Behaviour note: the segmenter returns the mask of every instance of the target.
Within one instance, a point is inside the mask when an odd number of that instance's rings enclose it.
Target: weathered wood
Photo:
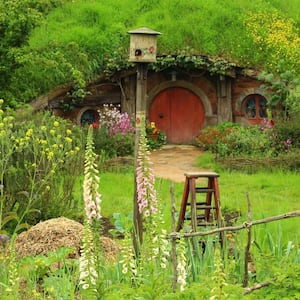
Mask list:
[[[177,273],[177,263],[176,244],[176,240],[174,239],[173,238],[171,242],[172,244],[172,267],[174,276],[173,277],[173,281],[172,285],[173,293],[176,289],[177,285],[178,274]],[[175,201],[174,194],[174,184],[175,183],[171,182],[170,190],[171,200],[171,215],[172,219],[171,226],[172,231],[175,231],[176,223],[175,213],[176,213]]]
[[[247,228],[247,243],[245,248],[244,257],[244,270],[243,287],[246,287],[248,284],[248,280],[249,276],[248,271],[248,266],[249,262],[251,259],[250,251],[251,243],[251,225]],[[251,204],[249,196],[249,193],[247,193],[247,197],[248,213],[247,220],[248,224],[251,224],[252,221],[252,213]]]
[[[186,233],[181,234],[178,232],[173,232],[168,235],[169,238],[179,238],[179,236],[188,237],[203,236],[210,235],[227,231],[236,231],[251,227],[257,225],[271,222],[283,219],[291,218],[300,216],[300,210],[296,210],[298,211],[294,211],[279,215],[265,218],[263,219],[253,221],[249,223],[248,222],[244,222],[243,224],[236,226],[232,226],[222,227],[207,231],[196,232]]]
[[[243,157],[237,158],[224,158],[216,157],[216,161],[227,168],[234,170],[257,170],[258,168],[265,169],[272,169],[279,168],[284,167],[282,168],[288,169],[299,168],[300,164],[300,157],[295,157],[291,160],[289,157],[267,158],[266,157],[262,158],[247,158]]]
[[[245,288],[244,291],[243,295],[245,295],[251,293],[253,291],[269,285],[273,282],[277,280],[277,278],[273,278],[268,281],[265,281],[257,284],[253,286]]]

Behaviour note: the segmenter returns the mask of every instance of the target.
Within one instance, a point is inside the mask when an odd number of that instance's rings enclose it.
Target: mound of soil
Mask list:
[[[80,250],[84,232],[84,228],[82,224],[72,220],[62,217],[53,219],[38,223],[27,231],[21,233],[17,238],[15,242],[15,248],[16,252],[19,257],[34,256],[41,254],[46,255],[50,251],[56,251],[56,249],[63,247],[72,248],[75,250],[68,256],[71,258],[78,258],[80,255]],[[100,242],[102,246],[103,253],[107,259],[114,259],[116,256],[119,248],[111,238],[100,236]]]

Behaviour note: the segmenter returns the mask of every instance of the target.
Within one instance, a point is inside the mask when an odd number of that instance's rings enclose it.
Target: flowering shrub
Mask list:
[[[130,117],[127,113],[121,113],[116,106],[104,106],[99,112],[99,127],[98,129],[93,126],[96,130],[94,131],[95,135],[94,141],[95,143],[95,150],[98,154],[101,151],[105,151],[107,157],[112,158],[112,157],[121,156],[132,155],[134,150],[134,138],[135,128],[133,127],[133,123]]]
[[[239,127],[239,125],[232,123],[223,123],[217,126],[213,126],[202,129],[195,138],[194,141],[196,145],[200,148],[205,151],[212,151],[214,154],[217,150],[217,144],[222,141],[225,142],[227,141],[227,137],[234,129]]]
[[[299,70],[299,52],[300,40],[297,27],[294,21],[288,18],[283,18],[276,10],[267,17],[263,11],[257,11],[254,13],[249,13],[244,22],[247,34],[253,41],[256,48],[260,51],[264,52],[269,69],[275,69],[276,65],[273,63],[284,59],[290,69]]]
[[[146,131],[147,145],[148,145],[150,150],[159,148],[166,143],[166,137],[165,133],[157,128],[154,122],[149,122],[146,127]]]
[[[107,105],[102,108],[99,112],[100,117],[99,122],[99,127],[102,128],[107,128],[108,130],[109,136],[113,137],[116,133],[117,134],[125,135],[129,133],[134,133],[135,130],[132,124],[132,122],[127,112],[123,113],[122,113],[114,106],[107,106]]]
[[[12,231],[19,226],[21,222],[34,223],[48,218],[60,216],[74,205],[73,188],[75,184],[76,176],[80,171],[81,162],[80,131],[64,120],[56,118],[47,113],[33,115],[32,111],[24,109],[15,116],[9,112],[0,111],[0,184],[1,188],[0,201],[0,228]],[[12,221],[11,214],[16,214]]]
[[[291,126],[284,126],[282,122],[280,125],[278,121],[277,125],[264,119],[260,126],[255,126],[243,127],[236,124],[224,123],[217,126],[206,128],[200,131],[195,140],[195,144],[201,148],[201,149],[211,151],[219,157],[275,157],[283,153],[289,152],[299,144],[300,130],[291,130]]]

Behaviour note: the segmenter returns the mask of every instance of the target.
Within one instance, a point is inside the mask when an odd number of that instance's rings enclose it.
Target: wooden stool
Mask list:
[[[196,233],[198,228],[204,226],[208,226],[221,227],[221,212],[219,190],[218,184],[218,180],[219,174],[212,172],[189,172],[185,174],[185,183],[179,216],[178,222],[176,230],[178,232],[182,229],[183,223],[187,220],[191,220],[192,231]],[[196,186],[196,180],[202,178],[207,179],[207,186]],[[200,202],[196,197],[197,193],[202,193],[206,194],[205,201]],[[186,215],[187,210],[187,206],[190,206],[190,216]]]

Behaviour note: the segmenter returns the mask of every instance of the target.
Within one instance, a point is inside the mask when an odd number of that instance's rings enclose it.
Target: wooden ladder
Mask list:
[[[185,221],[191,221],[192,232],[197,232],[200,227],[222,227],[222,222],[220,200],[218,181],[219,174],[212,172],[189,172],[185,174],[185,183],[179,216],[178,222],[176,230],[178,232],[181,230]],[[201,193],[206,194],[205,201],[199,199],[198,200],[196,194]],[[207,179],[207,185],[203,187],[203,180]],[[187,206],[190,206],[190,214],[187,213]],[[202,184],[198,181],[202,179]],[[222,242],[222,238],[220,234],[221,243]]]

